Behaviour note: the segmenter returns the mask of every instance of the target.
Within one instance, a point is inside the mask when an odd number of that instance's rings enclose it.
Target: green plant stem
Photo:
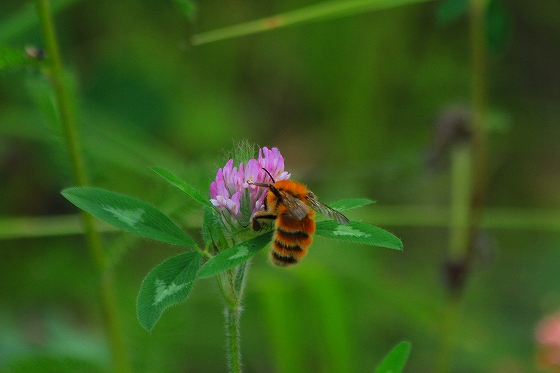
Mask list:
[[[425,2],[430,0],[337,0],[335,1],[325,1],[295,10],[260,19],[213,30],[194,35],[191,40],[193,45],[199,45],[231,38],[243,36],[301,23],[315,21],[328,18],[337,17],[360,13],[377,9],[389,8],[414,3]]]
[[[440,325],[441,345],[436,367],[435,372],[443,373],[452,371],[453,354],[455,347],[456,339],[462,306],[461,298],[455,298],[446,305]]]
[[[246,262],[236,268],[223,273],[217,276],[219,287],[226,303],[226,307],[224,312],[226,324],[226,338],[228,357],[228,368],[230,373],[241,373],[242,369],[241,359],[240,338],[240,321],[242,310],[242,298],[248,267],[248,263]]]
[[[227,338],[228,357],[229,373],[239,373],[242,371],[241,362],[240,339],[240,326],[241,306],[237,305],[233,307],[226,307],[225,313],[226,318]]]
[[[77,186],[83,187],[88,185],[88,180],[76,128],[71,98],[65,79],[51,12],[49,0],[37,0],[37,11],[45,46],[51,82],[55,94],[58,113],[70,159],[72,169]],[[124,345],[124,340],[119,322],[114,289],[113,272],[105,270],[105,258],[100,236],[95,228],[93,217],[82,210],[81,214],[88,247],[95,266],[100,276],[100,291],[101,303],[106,325],[108,338],[112,353],[115,372],[130,372]]]

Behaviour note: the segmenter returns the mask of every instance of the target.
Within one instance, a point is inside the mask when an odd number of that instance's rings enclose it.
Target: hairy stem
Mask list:
[[[240,321],[242,310],[241,302],[249,263],[245,262],[234,269],[225,272],[217,276],[219,287],[226,303],[226,307],[224,312],[226,324],[226,338],[228,357],[228,371],[231,373],[241,373],[242,369],[241,359],[240,338]]]
[[[88,181],[80,144],[78,137],[70,92],[66,83],[52,17],[49,0],[37,0],[37,12],[45,45],[45,49],[48,60],[48,69],[56,100],[57,109],[76,185],[82,187],[88,185]],[[105,257],[100,236],[95,228],[92,216],[82,211],[81,214],[89,252],[100,277],[99,287],[101,304],[105,319],[108,338],[112,353],[115,372],[129,372],[128,363],[124,345],[124,340],[119,322],[114,291],[114,281],[112,272],[105,270]]]
[[[225,310],[227,342],[228,360],[228,368],[230,373],[239,373],[242,371],[241,362],[240,339],[240,319],[242,308],[239,304],[233,307],[227,306]]]

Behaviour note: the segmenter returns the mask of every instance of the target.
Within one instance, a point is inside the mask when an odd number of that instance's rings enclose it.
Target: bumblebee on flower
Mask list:
[[[274,235],[271,254],[271,262],[278,266],[286,266],[298,263],[306,254],[316,228],[314,217],[315,211],[332,218],[339,224],[346,224],[350,221],[341,213],[318,201],[314,193],[307,189],[306,185],[286,179],[291,175],[284,171],[284,163],[283,158],[277,149],[261,148],[259,152],[259,159],[250,159],[245,167],[241,162],[238,169],[233,166],[233,159],[228,160],[224,168],[218,170],[216,180],[210,186],[211,201],[214,206],[220,209],[223,222],[231,225],[238,223],[244,227],[248,221],[255,233],[263,230],[263,224],[274,223]],[[250,221],[247,215],[250,210]]]

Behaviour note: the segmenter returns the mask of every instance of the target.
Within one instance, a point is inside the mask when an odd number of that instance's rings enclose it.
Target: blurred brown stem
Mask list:
[[[470,0],[470,30],[471,40],[472,74],[471,80],[472,120],[473,171],[473,197],[471,203],[473,209],[476,214],[476,218],[473,222],[478,223],[480,219],[480,213],[485,200],[487,171],[487,131],[486,124],[487,102],[487,85],[486,56],[487,45],[486,40],[486,15],[487,0]]]
[[[472,269],[476,240],[481,222],[487,184],[487,133],[486,129],[487,93],[486,52],[487,48],[486,37],[486,16],[487,0],[469,0],[469,20],[472,64],[471,91],[471,110],[472,114],[470,143],[463,148],[457,148],[452,162],[454,170],[453,175],[451,215],[455,220],[450,237],[450,249],[449,260],[445,267],[447,284],[449,285],[450,297],[442,326],[442,347],[437,368],[439,372],[447,372],[452,370],[456,336],[461,322],[461,306],[466,282]],[[460,172],[463,176],[463,183],[459,182],[461,178]]]

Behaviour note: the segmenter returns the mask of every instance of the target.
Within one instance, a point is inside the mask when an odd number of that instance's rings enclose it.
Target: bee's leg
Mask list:
[[[251,221],[252,227],[254,231],[259,231],[262,229],[262,225],[259,220],[273,220],[277,219],[277,215],[273,214],[262,214],[258,215],[256,214],[252,217]]]

